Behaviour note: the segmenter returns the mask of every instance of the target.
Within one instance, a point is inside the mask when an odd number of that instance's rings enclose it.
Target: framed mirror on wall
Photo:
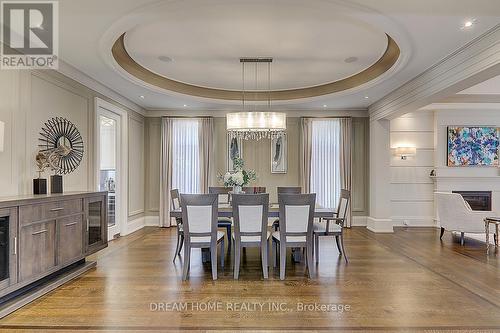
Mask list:
[[[241,138],[237,138],[233,136],[229,133],[227,133],[227,171],[230,172],[236,171],[234,169],[233,162],[235,158],[243,158],[243,141]]]
[[[271,173],[279,174],[283,174],[287,173],[287,136],[283,135],[276,138],[273,138],[270,140],[271,144]]]

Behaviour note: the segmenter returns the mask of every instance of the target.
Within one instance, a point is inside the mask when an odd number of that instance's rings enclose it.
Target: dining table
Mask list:
[[[316,205],[314,213],[314,218],[329,218],[333,217],[336,212],[333,208],[326,208]],[[233,218],[233,211],[232,207],[230,203],[220,203],[218,206],[218,217]],[[276,203],[270,203],[268,211],[268,218],[279,218],[279,205]],[[182,211],[179,207],[178,209],[172,209],[170,212],[170,217],[175,218],[182,218]],[[302,259],[302,255],[301,251],[296,251],[295,248],[292,255],[295,262],[300,262]],[[202,249],[202,262],[210,262],[210,256],[209,251]],[[274,220],[271,220],[267,226],[272,227],[274,223]],[[232,237],[229,234],[228,237]]]

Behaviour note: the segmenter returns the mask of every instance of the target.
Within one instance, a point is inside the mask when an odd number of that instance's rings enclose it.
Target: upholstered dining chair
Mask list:
[[[242,189],[245,194],[259,194],[266,193],[266,187],[243,187]]]
[[[340,195],[337,210],[332,217],[323,218],[320,222],[314,222],[313,226],[314,236],[316,263],[319,263],[319,241],[320,237],[329,236],[334,236],[335,238],[337,247],[340,255],[343,255],[347,264],[348,261],[344,246],[343,231],[347,216],[350,199],[350,191],[342,189]]]
[[[209,194],[218,194],[218,204],[225,204],[229,205],[231,200],[229,191],[233,191],[231,187],[209,187]],[[226,231],[228,242],[228,249],[231,250],[231,241],[232,223],[232,219],[227,217],[218,217],[218,227],[227,229]]]
[[[234,256],[234,279],[238,279],[240,266],[241,249],[248,247],[260,247],[261,251],[262,268],[264,280],[268,278],[268,241],[271,234],[267,229],[267,224],[269,205],[269,194],[232,194],[232,204],[234,224],[234,245],[235,249]]]
[[[278,196],[279,208],[279,231],[272,232],[273,250],[273,262],[275,267],[278,249],[279,247],[280,277],[281,281],[285,278],[286,260],[286,248],[306,248],[306,265],[310,279],[313,273],[313,223],[316,195],[317,194],[281,194]]]
[[[300,187],[277,187],[277,192],[278,198],[280,194],[301,194],[302,190],[302,188]],[[272,225],[274,230],[277,231],[279,227],[279,219],[275,219]]]
[[[210,248],[211,266],[213,280],[217,280],[217,245],[221,243],[221,267],[224,268],[224,233],[217,230],[218,200],[217,194],[181,194],[180,197],[184,230],[184,257],[183,280],[187,280],[190,264],[190,254],[192,248]]]
[[[177,243],[175,253],[173,259],[174,262],[176,258],[178,256],[179,256],[182,249],[183,244],[184,240],[184,235],[183,231],[182,218],[176,218],[177,232]],[[170,193],[171,193],[171,196],[172,208],[176,210],[181,208],[179,190],[177,189],[172,189]]]

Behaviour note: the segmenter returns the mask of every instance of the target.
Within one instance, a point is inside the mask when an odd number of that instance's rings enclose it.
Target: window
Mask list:
[[[340,120],[336,119],[320,119],[312,121],[311,133],[311,168],[310,193],[316,193],[316,202],[323,207],[332,208],[336,207],[339,199],[341,186],[340,173]]]
[[[173,119],[171,136],[172,148],[172,188],[179,189],[179,193],[201,193],[200,166],[199,126],[200,122],[196,119]]]

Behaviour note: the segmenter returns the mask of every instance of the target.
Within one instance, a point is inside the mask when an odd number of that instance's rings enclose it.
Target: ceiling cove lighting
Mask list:
[[[228,113],[226,117],[227,123],[227,130],[231,137],[240,138],[246,140],[259,140],[265,138],[275,138],[286,135],[286,114],[284,113],[271,111],[271,94],[270,79],[272,58],[241,58],[240,61],[242,65],[242,81],[243,85],[242,94],[242,112]],[[268,70],[268,111],[264,112],[260,111],[245,111],[245,65],[252,62],[255,66],[255,91],[257,91],[257,65],[263,63],[267,64]]]

